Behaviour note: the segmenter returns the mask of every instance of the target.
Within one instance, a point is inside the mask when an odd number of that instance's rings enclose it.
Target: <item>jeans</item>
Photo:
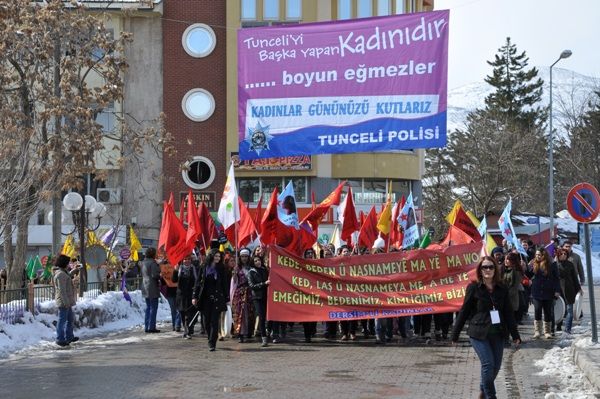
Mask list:
[[[158,298],[145,298],[146,303],[145,322],[145,332],[156,329],[156,319],[158,307]]]
[[[573,321],[573,316],[574,304],[567,304],[566,307],[566,314],[565,327],[565,331],[570,334],[571,332],[572,325]]]
[[[166,297],[167,300],[171,311],[172,325],[173,329],[177,328],[181,328],[182,323],[181,320],[181,315],[176,306],[176,298],[174,297]]]
[[[543,300],[533,299],[534,309],[534,319],[538,321],[542,320],[542,310],[544,315],[544,322],[551,322],[553,319],[553,299]]]
[[[393,339],[393,318],[376,318],[375,321],[375,329],[376,337],[382,340],[385,339]]]
[[[69,342],[74,338],[73,331],[73,312],[72,307],[59,307],[58,310],[57,335],[57,341],[62,343],[63,342]]]
[[[470,338],[471,345],[479,357],[481,364],[481,375],[480,390],[484,392],[485,398],[496,398],[496,393],[494,381],[501,367],[504,345],[504,340],[501,334],[497,334],[482,340]]]

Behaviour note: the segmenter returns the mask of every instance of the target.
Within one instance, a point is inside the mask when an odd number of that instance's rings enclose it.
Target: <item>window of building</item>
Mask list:
[[[382,204],[386,202],[388,197],[388,191],[391,183],[391,202],[397,202],[402,195],[407,196],[410,191],[410,181],[402,181],[387,179],[358,179],[354,180],[348,180],[347,184],[352,187],[355,204]]]
[[[192,189],[201,190],[211,185],[215,177],[215,168],[213,163],[207,158],[200,156],[195,156],[192,160],[185,163],[182,172],[182,177],[185,183]]]
[[[249,203],[257,203],[262,195],[263,207],[266,206],[275,187],[277,186],[280,193],[291,178],[272,177],[263,177],[261,178],[246,178],[236,179],[238,182],[238,193],[244,202]],[[307,203],[307,177],[294,177],[292,179],[297,203]]]
[[[182,36],[182,44],[186,52],[192,57],[199,58],[209,55],[214,49],[216,45],[216,36],[213,30],[207,25],[198,23],[190,26],[185,30]]]
[[[357,16],[358,18],[369,17],[373,16],[373,7],[372,0],[357,0]]]
[[[395,0],[395,14],[402,14],[406,13],[405,4],[405,0]]]
[[[215,102],[213,97],[210,92],[200,88],[195,88],[186,93],[182,100],[182,109],[186,116],[193,121],[200,122],[208,119],[213,113],[215,109]]]
[[[337,9],[337,19],[340,20],[351,19],[352,17],[352,0],[338,0]]]
[[[257,7],[256,0],[241,0],[241,19],[244,20],[256,20],[257,18],[257,13],[256,11]]]
[[[263,19],[266,20],[279,20],[279,0],[263,0]]]
[[[391,13],[391,0],[377,0],[377,15],[379,16],[383,16],[390,15]]]
[[[300,20],[302,17],[302,1],[300,0],[286,0],[286,20]]]
[[[114,103],[110,103],[109,105],[97,113],[95,121],[102,126],[102,130],[104,134],[109,134],[114,132],[116,118],[115,113],[114,107]]]

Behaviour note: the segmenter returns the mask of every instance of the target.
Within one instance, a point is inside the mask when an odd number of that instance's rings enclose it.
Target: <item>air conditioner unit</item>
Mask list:
[[[97,191],[97,201],[108,204],[121,204],[121,188],[98,188]]]

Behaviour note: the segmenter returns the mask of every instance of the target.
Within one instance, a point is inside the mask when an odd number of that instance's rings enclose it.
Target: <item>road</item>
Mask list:
[[[479,361],[463,335],[460,346],[454,348],[447,342],[426,343],[420,339],[377,346],[372,338],[355,342],[329,342],[319,337],[308,345],[301,340],[301,327],[297,326],[287,342],[263,348],[256,342],[239,344],[235,339],[217,343],[217,352],[209,352],[205,336],[196,336],[191,340],[184,340],[174,332],[146,334],[133,330],[81,340],[70,349],[58,350],[52,345],[21,353],[1,361],[0,387],[11,398],[57,397],[112,398],[305,398],[418,398],[429,397],[462,398],[477,397],[479,381]],[[551,389],[559,388],[554,377],[534,375],[539,369],[532,365],[553,345],[549,340],[527,341],[532,334],[531,320],[527,320],[520,332],[526,341],[516,352],[513,348],[505,350],[505,362],[496,383],[499,398],[526,398],[541,397]],[[600,298],[600,287],[596,288],[596,298]]]

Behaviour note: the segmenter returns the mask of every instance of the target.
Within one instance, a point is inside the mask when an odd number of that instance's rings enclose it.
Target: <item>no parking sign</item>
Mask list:
[[[587,223],[596,219],[600,212],[600,195],[595,187],[588,183],[579,183],[570,190],[567,196],[567,208],[570,215],[576,220],[582,223]]]

